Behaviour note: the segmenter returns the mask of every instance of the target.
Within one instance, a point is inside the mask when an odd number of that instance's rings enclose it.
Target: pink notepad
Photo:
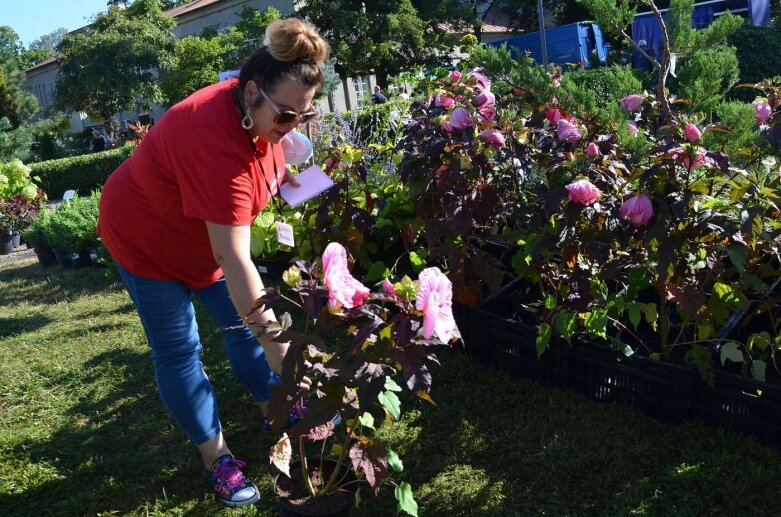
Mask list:
[[[284,183],[280,188],[280,196],[293,208],[318,195],[334,185],[333,180],[317,166],[313,165],[303,171],[295,176],[301,186],[297,187],[293,187],[288,183]]]

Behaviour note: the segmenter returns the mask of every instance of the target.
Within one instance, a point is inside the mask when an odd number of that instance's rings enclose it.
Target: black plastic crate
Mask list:
[[[517,320],[496,314],[490,311],[458,304],[454,308],[454,313],[464,340],[466,353],[485,365],[506,372],[511,375],[543,384],[563,388],[569,387],[573,374],[573,362],[572,351],[566,343],[556,341],[538,358],[536,347],[537,328]]]
[[[694,368],[638,356],[626,357],[605,345],[590,343],[579,343],[575,350],[575,389],[590,399],[608,403],[614,403],[641,411],[650,417],[665,423],[681,423],[697,419],[699,394],[704,382]]]
[[[706,424],[719,428],[730,434],[744,436],[751,436],[768,445],[781,446],[781,386],[761,382],[713,368],[710,373],[710,385],[703,383],[700,410],[700,416]]]

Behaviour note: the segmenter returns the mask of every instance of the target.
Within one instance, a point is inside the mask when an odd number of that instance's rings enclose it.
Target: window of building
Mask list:
[[[371,103],[371,96],[370,85],[368,76],[354,78],[354,87],[358,103],[358,108],[362,107]]]

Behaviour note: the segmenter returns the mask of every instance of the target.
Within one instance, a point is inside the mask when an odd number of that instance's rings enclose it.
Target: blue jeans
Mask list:
[[[215,437],[221,430],[215,394],[200,359],[202,349],[192,299],[193,292],[197,295],[220,326],[224,339],[228,359],[235,375],[248,389],[256,402],[270,399],[270,387],[280,380],[269,367],[262,348],[248,327],[226,330],[231,327],[244,325],[231,300],[224,277],[207,288],[192,291],[182,283],[149,279],[137,276],[118,265],[121,278],[135,305],[149,341],[156,382],[162,399],[172,416],[197,446]]]

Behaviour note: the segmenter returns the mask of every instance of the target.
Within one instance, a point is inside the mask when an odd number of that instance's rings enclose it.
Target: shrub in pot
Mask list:
[[[295,448],[301,463],[297,479],[306,495],[304,505],[316,505],[318,500],[344,488],[343,479],[347,461],[358,477],[377,492],[392,471],[401,471],[402,462],[373,431],[381,425],[389,425],[400,418],[400,402],[396,393],[404,386],[421,399],[432,402],[429,392],[432,380],[426,363],[437,360],[431,348],[461,338],[451,311],[452,284],[437,268],[424,269],[416,282],[406,277],[394,284],[385,279],[382,292],[372,292],[350,274],[346,250],[336,242],[326,246],[321,265],[300,261],[283,275],[285,282],[291,286],[292,297],[271,287],[255,302],[254,309],[271,308],[283,298],[307,316],[303,331],[293,329],[290,314],[284,313],[277,323],[262,327],[259,332],[277,334],[274,339],[291,343],[283,363],[281,383],[274,387],[269,405],[269,420],[274,430],[281,430],[293,410],[302,418],[285,433],[271,451],[269,460],[288,476]],[[311,470],[320,468],[320,460],[306,445],[328,439],[335,440],[336,463],[331,475],[315,487]],[[409,483],[396,484],[395,494],[401,510],[416,516],[417,509]],[[324,330],[331,336],[342,334],[350,341],[341,346],[325,343]],[[331,419],[337,411],[344,421],[344,435],[338,434]],[[311,378],[311,390],[301,389],[304,376]],[[317,450],[328,451],[327,447],[317,445]]]
[[[87,260],[90,251],[98,245],[98,238],[96,234],[98,211],[99,193],[94,193],[88,197],[82,197],[76,196],[70,200],[62,203],[52,215],[45,231],[45,237],[55,251],[60,250],[65,253],[71,255],[76,253],[80,254],[81,265],[88,265],[92,259]]]
[[[44,266],[50,266],[55,264],[55,258],[51,247],[46,239],[47,228],[51,215],[48,209],[44,208],[39,211],[38,216],[34,218],[28,227],[23,233],[25,241],[29,247],[33,248],[40,262]]]
[[[293,227],[296,250],[300,257],[305,258],[311,257],[311,244],[306,238],[307,234],[301,213],[285,205],[281,210],[281,214],[268,210],[261,213],[255,220],[250,229],[251,239],[250,243],[251,255],[261,274],[270,278],[279,278],[284,270],[289,267],[293,256],[293,248],[279,243],[277,239],[276,224],[283,221]]]

